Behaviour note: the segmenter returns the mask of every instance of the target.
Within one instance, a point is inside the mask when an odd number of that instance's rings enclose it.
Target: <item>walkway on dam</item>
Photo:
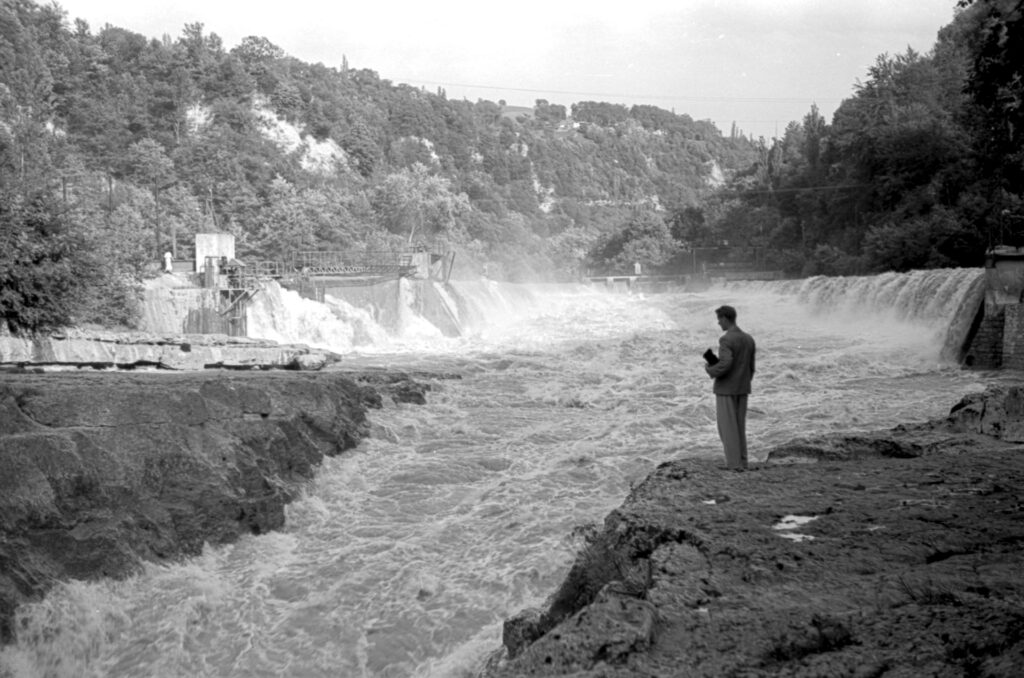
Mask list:
[[[372,284],[380,281],[404,277],[445,278],[450,274],[452,256],[448,253],[419,251],[406,253],[378,252],[350,253],[346,252],[296,252],[290,260],[277,260],[244,262],[232,259],[207,257],[207,287],[215,287],[226,290],[255,290],[268,280],[331,280],[345,284]]]

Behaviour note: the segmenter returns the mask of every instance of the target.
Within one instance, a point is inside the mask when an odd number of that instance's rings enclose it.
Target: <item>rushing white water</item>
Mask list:
[[[966,372],[942,360],[943,347],[958,316],[975,311],[980,270],[954,270],[861,278],[732,285],[702,292],[649,295],[608,294],[582,287],[525,287],[485,282],[456,284],[467,335],[453,340],[419,328],[404,337],[384,337],[365,316],[358,332],[335,327],[348,368],[361,365],[457,372],[462,379],[438,380],[426,406],[392,405],[371,413],[374,436],[351,453],[326,461],[304,498],[289,507],[284,530],[211,549],[189,563],[149,567],[129,581],[63,584],[39,604],[23,607],[19,645],[0,651],[0,666],[15,676],[331,676],[470,676],[500,643],[500,622],[525,607],[540,604],[564,575],[578,545],[573,527],[601,521],[657,463],[677,456],[720,458],[710,388],[699,354],[718,340],[713,308],[728,302],[739,308],[739,324],[758,341],[758,366],[748,423],[752,458],[760,458],[773,445],[799,435],[872,429],[940,416],[963,395],[1000,378],[996,373]],[[303,318],[322,311],[294,301],[282,305]]]

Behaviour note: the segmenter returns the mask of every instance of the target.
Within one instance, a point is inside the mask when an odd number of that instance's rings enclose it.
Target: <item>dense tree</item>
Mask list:
[[[960,4],[968,7],[974,21],[968,34],[970,48],[966,91],[969,98],[967,115],[973,134],[979,173],[990,208],[985,215],[990,240],[1003,241],[1016,245],[1024,245],[1024,212],[1020,208],[1024,191],[1024,65],[1024,3],[1020,0],[981,0],[974,2],[965,1]]]
[[[1013,115],[1019,114],[1020,87],[1019,50],[1021,1],[989,0],[967,4],[941,32],[933,50],[926,55],[910,50],[894,56],[881,54],[850,97],[841,104],[828,124],[814,106],[801,123],[791,123],[782,138],[763,148],[751,169],[735,173],[726,190],[738,196],[739,206],[705,219],[714,234],[740,234],[776,251],[772,256],[791,272],[844,274],[938,266],[980,265],[985,248],[1013,237],[1021,174],[1021,145]]]
[[[118,279],[117,266],[104,267],[82,225],[70,208],[67,180],[61,173],[77,163],[62,137],[52,132],[53,98],[50,65],[61,61],[48,49],[60,23],[53,7],[39,8],[25,1],[0,5],[0,191],[0,320],[11,329],[43,330],[102,315],[115,322],[129,318],[134,310],[130,297],[130,286]]]
[[[154,40],[108,24],[94,34],[84,21],[70,22],[59,6],[14,0],[0,4],[0,190],[4,210],[4,316],[9,325],[42,327],[71,317],[71,309],[99,297],[127,299],[160,250],[186,243],[185,235],[208,229],[233,232],[242,255],[256,259],[284,258],[301,249],[399,248],[420,241],[456,248],[467,270],[522,279],[575,277],[583,267],[630,270],[636,260],[645,267],[686,270],[687,252],[727,246],[737,258],[753,247],[760,259],[794,274],[862,272],[923,266],[977,265],[987,244],[1024,235],[1021,55],[1024,30],[1020,0],[967,0],[929,53],[882,54],[828,122],[815,105],[771,144],[720,133],[711,123],[653,106],[584,101],[569,106],[538,99],[530,113],[501,102],[452,100],[444,93],[390,82],[371,70],[302,63],[264,37],[248,36],[230,50],[201,24],[185,25],[180,36]],[[31,289],[58,289],[50,314],[11,315],[13,308],[31,309]],[[93,279],[88,257],[104,261],[107,279]],[[105,289],[87,302],[74,288]],[[82,285],[62,283],[65,272]]]
[[[448,181],[442,177],[431,174],[423,164],[415,164],[410,168],[401,170],[386,177],[378,189],[374,201],[384,226],[391,232],[405,237],[409,245],[419,242],[429,243],[439,236],[450,235],[456,224],[456,217],[469,207],[468,200],[464,194],[453,194]]]
[[[679,249],[679,243],[673,238],[670,230],[664,219],[659,214],[649,211],[640,211],[627,220],[621,229],[614,232],[598,243],[591,253],[591,260],[597,266],[603,269],[618,272],[634,272],[634,264],[639,264],[644,272],[655,270],[667,263]]]
[[[629,109],[622,105],[603,102],[586,101],[572,104],[571,109],[573,119],[581,123],[591,123],[602,126],[612,126],[618,123],[624,122],[629,119]]]
[[[541,123],[560,123],[566,119],[566,108],[562,105],[549,103],[546,99],[537,99],[535,103],[534,113],[535,119]]]

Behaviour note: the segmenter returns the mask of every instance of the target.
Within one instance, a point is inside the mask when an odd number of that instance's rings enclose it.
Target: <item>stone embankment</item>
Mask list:
[[[707,461],[681,460],[665,463],[637,487],[594,535],[544,609],[527,610],[504,624],[505,657],[486,672],[490,678],[518,676],[634,677],[639,676],[1020,676],[1024,660],[1024,388],[1009,388],[965,397],[944,420],[869,434],[797,440],[772,450],[766,462],[744,473],[729,472]]]
[[[88,332],[77,328],[44,335],[19,336],[0,331],[0,366],[41,367],[53,368],[57,367],[130,368],[149,367],[174,370],[195,370],[214,368],[243,369],[290,369],[315,370],[340,360],[340,355],[302,345],[279,344],[273,341],[213,334],[177,335],[164,336],[137,332]]]
[[[15,606],[40,596],[59,580],[123,576],[136,570],[142,561],[169,559],[198,554],[205,543],[224,543],[246,533],[262,533],[282,526],[285,507],[325,456],[336,455],[356,445],[368,432],[366,409],[382,406],[382,393],[403,402],[422,402],[429,387],[398,374],[362,374],[207,370],[193,373],[87,371],[40,374],[0,374],[0,642],[12,640]]]

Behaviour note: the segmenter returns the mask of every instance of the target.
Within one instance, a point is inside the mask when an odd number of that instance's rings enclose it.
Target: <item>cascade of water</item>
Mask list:
[[[871,276],[843,277],[817,277],[782,283],[783,289],[795,289],[800,299],[820,312],[872,313],[904,319],[922,319],[930,321],[951,321],[972,284],[983,275],[982,269],[935,269],[898,273],[887,273]]]
[[[878,324],[904,322],[911,323],[915,327],[934,333],[942,342],[942,356],[947,359],[954,359],[965,341],[972,321],[984,297],[984,270],[966,269],[938,269],[882,274],[871,276],[829,277],[821,276],[792,281],[761,283],[760,288],[794,296],[818,314],[863,320],[870,316]]]
[[[538,299],[529,286],[508,284],[486,279],[467,281],[453,281],[448,284],[448,290],[455,299],[461,321],[465,327],[475,329],[514,321],[518,317],[538,303]]]
[[[377,324],[368,312],[350,305],[343,300],[328,296],[323,304],[302,297],[296,292],[281,288],[278,283],[271,281],[253,298],[247,309],[247,329],[249,336],[286,343],[298,343],[339,352],[349,352],[361,346],[380,344],[387,340],[387,332]]]
[[[404,279],[399,282],[395,312],[397,322],[390,332],[377,323],[369,310],[328,295],[325,306],[272,284],[257,296],[249,308],[249,335],[290,343],[302,343],[343,353],[400,350],[445,350],[461,347],[469,339],[519,338],[530,343],[530,323],[564,319],[578,314],[605,313],[604,305],[629,306],[628,295],[607,295],[601,289],[575,284],[524,285],[484,279],[431,283],[437,301],[463,334],[463,343],[444,337],[442,331],[421,312],[423,289]],[[934,335],[942,346],[944,359],[955,359],[965,340],[983,295],[984,273],[979,269],[941,269],[854,277],[819,277],[790,281],[732,283],[727,287],[748,294],[761,292],[792,298],[819,315],[861,322],[869,315],[877,326],[907,326]]]

